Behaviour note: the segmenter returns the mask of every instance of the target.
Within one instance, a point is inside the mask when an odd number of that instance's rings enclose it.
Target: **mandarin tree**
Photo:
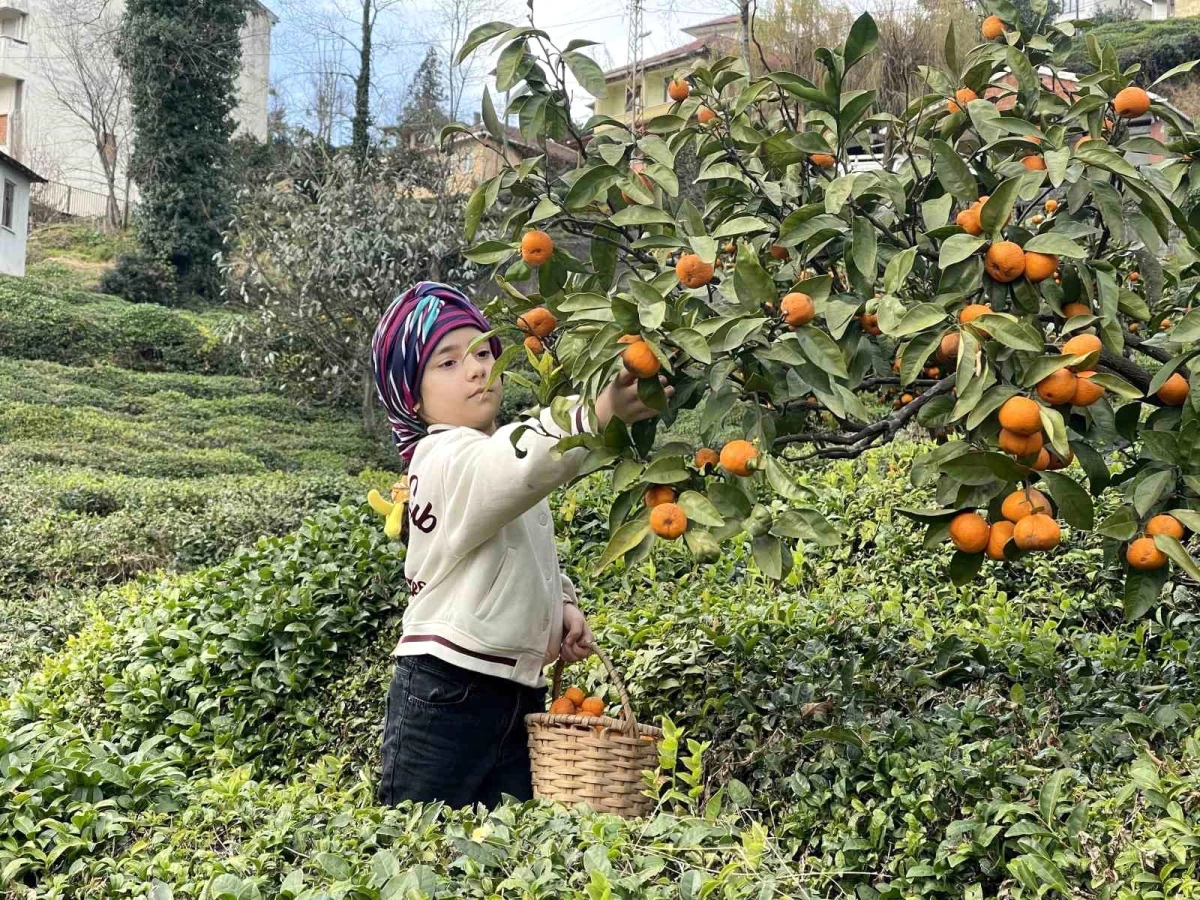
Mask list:
[[[1200,237],[1191,199],[1200,180],[1200,135],[1117,66],[1115,52],[1087,38],[1096,74],[1065,88],[1055,69],[1077,40],[1071,23],[1051,23],[1043,1],[1034,30],[1024,30],[1008,0],[986,0],[979,42],[962,48],[947,34],[944,69],[920,68],[926,91],[898,116],[873,111],[875,92],[843,89],[849,71],[876,47],[877,29],[869,14],[857,19],[842,46],[818,50],[821,84],[781,70],[750,78],[735,57],[716,59],[673,73],[688,85],[668,112],[632,126],[599,114],[580,126],[570,119],[566,72],[600,96],[604,79],[578,39],[561,50],[537,27],[490,23],[472,33],[462,56],[492,42],[500,49],[496,80],[527,137],[563,140],[580,152],[578,168],[558,178],[545,173],[539,158],[508,167],[474,190],[465,221],[469,241],[499,200],[504,204],[468,257],[493,269],[503,295],[488,310],[507,324],[533,307],[546,306],[558,319],[539,366],[538,400],[565,421],[566,395],[577,392],[592,401],[622,363],[622,336],[635,336],[676,388],[669,404],[655,376],[639,381],[640,395],[663,415],[628,428],[615,418],[603,434],[565,438],[561,446],[588,446],[587,470],[612,469],[611,540],[600,564],[644,557],[656,539],[643,498],[655,485],[670,485],[686,521],[684,539],[698,559],[711,559],[722,541],[747,533],[757,565],[773,579],[788,573],[791,539],[833,544],[838,537],[790,474],[796,464],[858,456],[915,422],[948,438],[914,465],[913,485],[933,490],[937,508],[901,511],[927,527],[927,546],[955,541],[951,577],[966,584],[989,558],[1003,565],[1072,540],[1071,530],[1095,531],[1106,541],[1113,575],[1124,580],[1127,613],[1138,617],[1153,606],[1167,579],[1200,579],[1184,542],[1200,525],[1200,395],[1189,363],[1200,350],[1200,312],[1190,308],[1200,288]],[[697,466],[697,447],[654,442],[659,421],[669,425],[680,409],[697,409],[706,446],[730,420],[742,424],[737,464]],[[589,242],[583,255],[557,247],[535,271],[519,257],[530,230],[576,235]],[[1172,132],[1166,143],[1129,132],[1144,97]],[[676,163],[685,149],[699,160],[700,207],[681,192]],[[1145,256],[1170,257],[1155,287],[1130,275]],[[1165,513],[1187,530],[1146,532],[1149,521]],[[769,508],[759,494],[769,485],[787,508]],[[485,92],[482,117],[496,131],[499,120]],[[501,357],[497,375],[523,350],[518,344]],[[1030,497],[1028,516],[1005,515]],[[517,289],[536,274],[536,292]]]

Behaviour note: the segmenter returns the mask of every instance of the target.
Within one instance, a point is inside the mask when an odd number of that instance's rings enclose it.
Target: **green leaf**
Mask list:
[[[464,230],[465,240],[469,243],[473,241],[482,215],[485,210],[486,192],[486,182],[478,185],[472,192],[467,202],[464,214]]]
[[[782,545],[779,539],[768,534],[753,538],[751,550],[755,562],[766,577],[779,581],[782,577]]]
[[[865,217],[855,217],[853,224],[853,232],[852,255],[855,267],[869,285],[874,286],[876,275],[877,239],[874,227]]]
[[[562,211],[560,206],[550,197],[542,197],[530,217],[526,224],[532,224],[552,217]]]
[[[1036,385],[1055,372],[1065,367],[1074,365],[1085,357],[1072,354],[1067,355],[1057,354],[1058,355],[1041,356],[1031,362],[1025,370],[1021,382],[1022,386],[1028,387]]]
[[[950,236],[942,243],[939,254],[938,267],[943,270],[968,258],[980,249],[987,241],[982,237],[961,233]]]
[[[1121,541],[1131,540],[1138,532],[1138,523],[1132,510],[1127,507],[1122,506],[1103,520],[1095,529],[1098,534]]]
[[[1071,771],[1059,769],[1052,773],[1043,785],[1039,793],[1038,805],[1042,820],[1048,827],[1053,827],[1057,821],[1056,810],[1064,798],[1064,785],[1072,775]]]
[[[1084,259],[1088,257],[1088,250],[1070,239],[1053,232],[1048,232],[1033,236],[1023,247],[1026,251],[1077,259]]]
[[[496,90],[501,91],[508,91],[515,86],[519,78],[518,74],[524,62],[527,51],[527,40],[524,36],[509,43],[500,54],[496,67]]]
[[[826,213],[837,214],[842,210],[852,193],[856,176],[856,172],[834,178],[825,186],[824,205]]]
[[[699,332],[689,328],[676,328],[669,332],[670,339],[679,346],[694,359],[706,365],[710,364],[712,360],[711,350],[706,339]]]
[[[1058,472],[1045,471],[1040,473],[1050,495],[1064,519],[1072,526],[1084,530],[1092,530],[1094,523],[1094,511],[1091,498],[1087,491],[1071,478]]]
[[[978,186],[966,163],[958,153],[944,140],[935,139],[930,142],[936,165],[935,169],[939,182],[963,205],[976,201],[979,197]]]
[[[1179,540],[1170,535],[1158,534],[1153,536],[1156,546],[1187,573],[1193,579],[1200,580],[1200,569]]]
[[[1001,183],[989,197],[982,207],[980,216],[983,229],[988,235],[997,235],[1011,214],[1023,180],[1022,176],[1016,176]]]
[[[940,305],[933,303],[922,303],[907,311],[894,330],[885,332],[894,337],[903,337],[926,329],[946,320],[947,313]]]
[[[908,385],[918,377],[930,355],[939,345],[942,335],[936,332],[927,332],[919,334],[911,341],[902,346],[900,355],[901,363],[901,385]]]
[[[492,21],[478,26],[471,31],[459,52],[455,61],[455,65],[460,65],[475,49],[490,40],[509,31],[513,30],[514,26],[498,21]]]
[[[1188,509],[1176,508],[1168,512],[1177,519],[1187,528],[1195,532],[1200,530],[1200,512]]]
[[[989,313],[981,316],[972,323],[988,332],[994,340],[1015,349],[1041,353],[1045,345],[1041,334],[1034,327],[1023,321],[1014,321],[1003,314]]]
[[[713,237],[719,239],[759,231],[767,231],[772,230],[774,226],[770,223],[756,216],[740,216],[725,222],[713,232]]]
[[[1200,64],[1200,59],[1197,59],[1177,65],[1160,76],[1152,82],[1151,87],[1155,86],[1177,75],[1191,71],[1197,64]]]
[[[689,522],[709,527],[720,527],[725,524],[725,520],[708,498],[696,491],[684,491],[675,502],[683,509],[688,518]]]
[[[1194,309],[1183,316],[1170,331],[1171,340],[1182,343],[1189,343],[1200,338],[1200,309]]]
[[[1168,573],[1166,565],[1160,569],[1147,571],[1129,569],[1126,574],[1124,594],[1124,608],[1127,621],[1135,621],[1144,615],[1155,606],[1166,582]]]
[[[837,378],[848,378],[848,373],[842,351],[836,342],[827,334],[810,324],[796,329],[794,333],[805,355],[810,362]]]
[[[489,240],[475,246],[463,252],[463,256],[469,260],[485,265],[498,263],[508,258],[516,249],[513,245],[507,242],[495,240]]]
[[[599,165],[585,170],[571,186],[564,201],[567,207],[571,209],[577,209],[588,205],[599,197],[613,184],[619,181],[622,177],[619,171],[609,165]]]
[[[863,57],[874,49],[878,41],[878,29],[875,22],[869,13],[864,12],[856,19],[851,28],[845,44],[844,52],[845,66],[847,70]]]
[[[810,499],[804,489],[799,486],[794,477],[785,464],[773,456],[768,455],[761,458],[762,465],[769,482],[774,490],[782,497],[792,500],[805,500]]]
[[[1136,169],[1119,153],[1100,141],[1093,140],[1074,147],[1074,153],[1075,157],[1088,165],[1095,166],[1126,178],[1134,179],[1139,178]]]
[[[759,261],[757,252],[747,243],[742,243],[739,248],[734,273],[734,289],[741,304],[746,308],[761,309],[764,303],[777,301],[777,291],[771,275],[764,270]]]
[[[639,545],[649,531],[649,518],[648,511],[645,515],[641,515],[636,519],[621,526],[612,536],[602,556],[594,570],[594,574],[598,574],[605,569],[614,561]]]
[[[573,51],[563,53],[562,57],[579,83],[589,94],[598,99],[604,98],[607,94],[607,88],[603,69],[592,59],[588,55]]]
[[[1138,388],[1116,375],[1108,372],[1101,372],[1091,377],[1092,381],[1120,397],[1127,399],[1138,399],[1143,397],[1142,391]]]
[[[967,553],[956,550],[951,560],[950,567],[950,574],[952,582],[955,586],[962,586],[971,582],[977,575],[982,566],[985,556],[982,552],[974,553]]]
[[[972,409],[968,416],[965,424],[967,428],[972,430],[979,426],[989,415],[1003,405],[1005,401],[1018,393],[1017,389],[1008,384],[997,384],[988,390],[980,400]]]
[[[674,225],[674,218],[665,211],[652,206],[638,205],[632,205],[624,208],[610,217],[610,221],[614,224],[621,227],[637,225]]]
[[[839,546],[841,538],[836,529],[819,510],[806,506],[792,506],[777,517],[771,529],[772,534],[804,540],[827,548]]]
[[[917,247],[910,247],[895,254],[887,264],[884,277],[884,290],[888,293],[895,293],[900,290],[912,269],[917,252]]]
[[[1146,516],[1152,508],[1173,491],[1175,484],[1175,475],[1173,471],[1159,471],[1151,474],[1137,482],[1133,494],[1134,507],[1138,515],[1142,517]]]
[[[942,471],[964,484],[973,485],[985,485],[997,480],[1004,481],[1019,481],[1024,477],[1026,469],[1010,457],[1000,453],[989,451],[980,451],[966,454],[947,461],[942,464]]]
[[[482,117],[487,129],[492,136],[499,141],[504,141],[504,136],[490,93],[485,85],[482,101]]]

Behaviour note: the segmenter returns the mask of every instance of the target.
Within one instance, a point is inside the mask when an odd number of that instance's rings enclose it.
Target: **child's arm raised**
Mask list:
[[[451,553],[465,554],[496,534],[506,523],[511,522],[576,475],[588,452],[586,447],[573,448],[555,459],[549,453],[561,437],[591,431],[602,431],[614,415],[629,424],[658,414],[637,399],[637,378],[623,369],[597,400],[594,420],[581,403],[571,409],[571,431],[565,431],[554,421],[548,408],[541,413],[540,423],[550,436],[526,430],[517,443],[527,453],[519,458],[512,445],[511,434],[521,423],[510,423],[489,436],[479,432],[453,443],[442,460],[447,515],[444,526]],[[667,385],[663,391],[669,398],[675,390]]]

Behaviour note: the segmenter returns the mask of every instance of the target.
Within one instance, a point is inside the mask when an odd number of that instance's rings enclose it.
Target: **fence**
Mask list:
[[[55,182],[32,183],[30,197],[30,225],[62,221],[69,218],[104,219],[108,216],[109,196],[105,194]],[[122,225],[128,228],[134,204],[118,196],[117,205]]]

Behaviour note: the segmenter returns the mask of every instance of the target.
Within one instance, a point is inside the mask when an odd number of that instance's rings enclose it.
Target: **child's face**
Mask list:
[[[500,378],[486,390],[486,384],[496,361],[487,342],[480,343],[467,355],[467,346],[484,332],[475,327],[465,326],[447,333],[438,344],[424,370],[420,386],[421,401],[414,408],[428,424],[445,424],[469,427],[489,433],[493,433],[502,395],[502,382]]]

